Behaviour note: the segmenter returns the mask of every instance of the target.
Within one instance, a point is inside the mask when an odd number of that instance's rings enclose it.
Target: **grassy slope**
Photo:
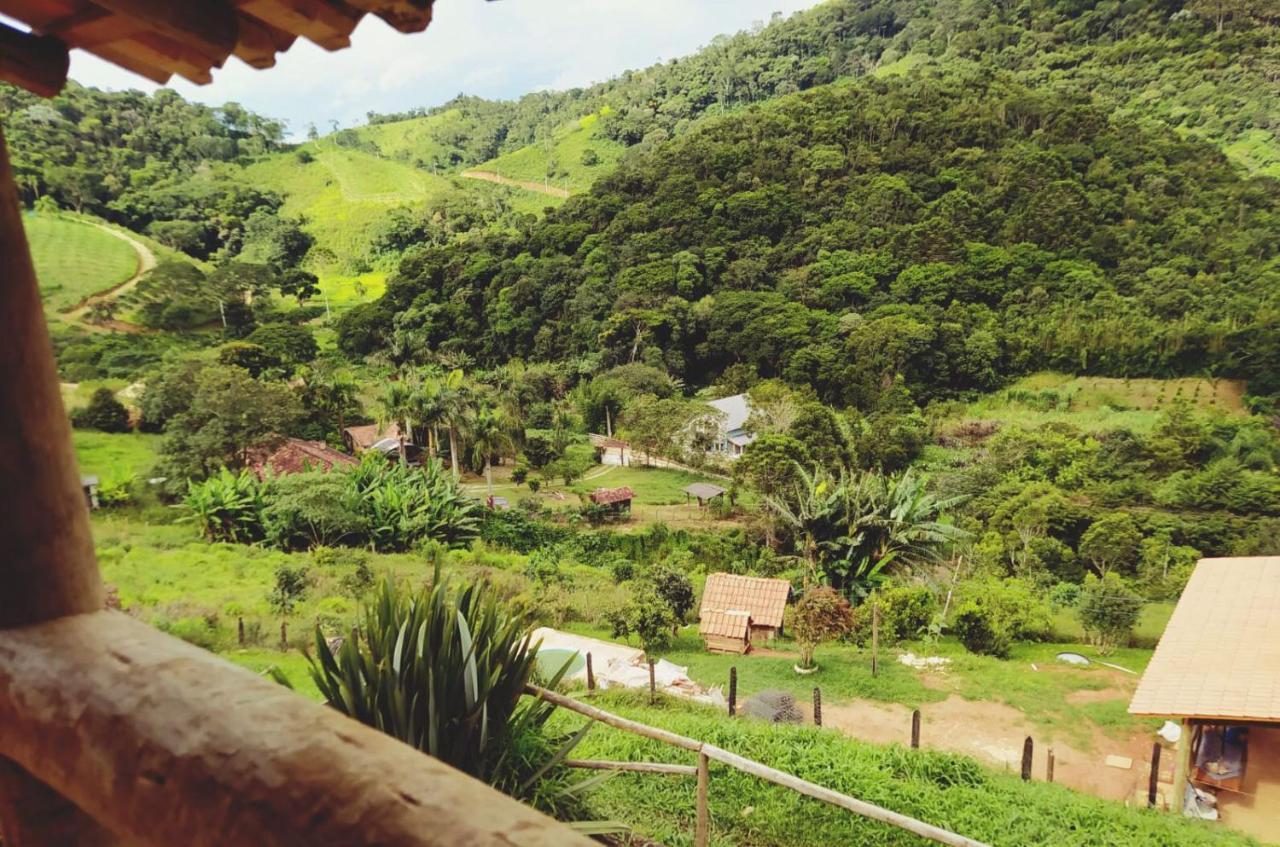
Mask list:
[[[73,441],[81,473],[96,475],[105,481],[121,481],[148,474],[156,464],[161,435],[141,433],[105,433],[87,430],[73,430]]]
[[[631,487],[636,493],[635,503],[646,505],[667,505],[684,504],[687,500],[682,488],[697,482],[710,482],[728,488],[728,482],[676,469],[633,467],[610,467],[598,476],[575,483],[570,490],[580,494],[587,494],[599,488]]]
[[[354,130],[361,140],[371,142],[377,146],[383,156],[409,164],[422,163],[427,166],[434,160],[443,162],[448,160],[449,148],[438,140],[442,136],[468,134],[473,128],[471,122],[464,120],[461,109],[451,109],[429,116],[360,127]]]
[[[90,295],[106,290],[127,280],[138,270],[138,257],[134,249],[126,242],[101,230],[86,221],[73,219],[62,215],[31,214],[24,216],[24,224],[40,284],[41,294],[47,308],[54,311],[67,311]]]
[[[577,121],[559,127],[553,134],[549,144],[536,143],[502,155],[477,166],[473,170],[496,173],[504,177],[523,181],[546,182],[552,186],[578,192],[586,189],[599,177],[611,170],[621,157],[624,149],[621,145],[596,133],[598,115],[588,115]],[[600,161],[591,167],[582,163],[582,156],[587,149],[593,150]]]
[[[1025,377],[1006,390],[994,393],[947,414],[946,419],[956,421],[977,419],[998,421],[1004,424],[1032,427],[1055,421],[1070,423],[1086,431],[1125,427],[1139,432],[1149,431],[1155,423],[1160,411],[1176,401],[1187,400],[1206,410],[1216,410],[1235,415],[1246,414],[1243,404],[1243,386],[1236,381],[1193,378],[1175,379],[1125,379],[1085,376],[1080,377],[1046,372]],[[1047,410],[1036,407],[1018,398],[1021,392],[1052,392],[1063,401],[1058,408]]]
[[[1110,847],[1137,845],[1240,845],[1253,843],[1243,836],[1166,814],[1134,809],[1081,795],[1060,786],[1021,780],[982,768],[972,760],[954,755],[867,744],[816,728],[772,725],[749,719],[727,720],[709,709],[668,700],[651,707],[635,695],[602,692],[594,701],[611,711],[714,744],[785,771],[999,847],[1041,844]],[[801,847],[837,844],[921,845],[926,842],[905,833],[766,784],[752,777],[712,764],[710,790],[713,844]],[[689,845],[693,828],[694,782],[688,778],[626,774],[607,781],[587,796],[593,816],[625,821],[647,836],[668,845]],[[691,754],[598,725],[573,753],[581,758],[692,763]],[[556,719],[565,730],[582,725],[582,717],[561,712]]]

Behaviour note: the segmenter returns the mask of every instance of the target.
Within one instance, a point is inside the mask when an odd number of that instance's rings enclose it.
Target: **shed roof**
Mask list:
[[[605,505],[622,502],[631,501],[635,496],[634,491],[629,487],[624,486],[619,488],[609,489],[602,488],[594,490],[589,496],[591,501],[599,505]]]
[[[251,455],[250,463],[255,472],[260,476],[269,468],[279,474],[301,473],[307,470],[329,470],[336,466],[348,467],[358,465],[357,460],[346,454],[331,448],[323,442],[288,438],[273,449],[262,449]]]
[[[351,440],[354,447],[359,450],[366,450],[379,441],[389,438],[398,440],[400,436],[398,425],[393,423],[383,426],[375,424],[360,425],[348,427],[343,431]]]
[[[700,634],[704,636],[718,636],[745,640],[749,635],[751,620],[750,614],[744,611],[711,611],[703,614],[700,619]]]
[[[782,628],[786,604],[791,586],[787,580],[732,575],[727,573],[713,573],[707,577],[700,609],[700,618],[715,612],[740,611],[749,613],[753,625],[777,628]]]
[[[726,489],[710,483],[694,483],[687,486],[683,489],[684,492],[696,498],[703,500],[711,499],[726,493]]]
[[[1130,713],[1150,716],[1280,722],[1280,556],[1204,559],[1197,564],[1129,706]]]
[[[351,33],[367,13],[373,13],[401,32],[420,32],[430,23],[433,0],[200,0],[196,2],[174,2],[170,0],[9,0],[2,4],[4,13],[31,28],[30,34],[0,23],[0,78],[47,97],[56,94],[65,84],[70,48],[79,48],[162,85],[175,74],[201,85],[212,81],[212,69],[221,68],[232,55],[254,68],[267,68],[301,36],[329,51],[349,47]]]

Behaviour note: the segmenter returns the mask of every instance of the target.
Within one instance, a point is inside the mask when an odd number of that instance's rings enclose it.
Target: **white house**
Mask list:
[[[755,434],[745,427],[752,408],[747,394],[737,394],[717,400],[711,401],[707,404],[720,413],[718,422],[719,430],[716,437],[708,451],[711,455],[734,459],[740,456],[747,445],[755,440]]]

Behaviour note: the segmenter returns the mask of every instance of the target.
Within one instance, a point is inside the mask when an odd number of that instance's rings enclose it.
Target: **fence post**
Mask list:
[[[245,643],[245,628],[243,619],[241,616],[238,620],[238,644],[243,647]]]
[[[287,622],[282,620],[280,627],[280,643],[282,649],[287,649]]]
[[[1153,747],[1151,765],[1148,788],[1148,806],[1155,807],[1157,800],[1160,762],[1161,754],[1161,746],[1159,742],[1154,742]]]
[[[595,689],[595,679],[593,669],[592,654],[588,651],[586,654],[586,667],[587,687],[589,692],[593,692]]]
[[[697,770],[697,802],[695,832],[695,847],[708,847],[709,843],[709,760],[705,752],[699,751]]]
[[[728,714],[732,718],[736,713],[737,685],[737,673],[736,666],[732,666],[729,672]]]
[[[1029,736],[1024,741],[1021,766],[1021,778],[1025,781],[1029,781],[1031,777],[1031,770],[1033,754],[1033,739]]]
[[[921,714],[919,710],[915,709],[912,714],[911,733],[911,749],[917,749],[920,747],[921,719]]]
[[[820,687],[813,688],[813,714],[815,726],[822,727],[822,700]]]
[[[873,677],[877,676],[878,672],[878,638],[879,620],[878,599],[873,593],[872,602],[872,646],[871,669]]]
[[[1051,783],[1054,781],[1055,759],[1054,747],[1049,747],[1047,753],[1047,760],[1046,773],[1047,781]]]
[[[650,659],[648,661],[650,700],[651,704],[656,702],[655,664],[654,660]]]

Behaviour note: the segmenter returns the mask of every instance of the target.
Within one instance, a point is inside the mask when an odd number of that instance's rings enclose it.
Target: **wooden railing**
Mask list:
[[[539,686],[529,685],[526,693],[614,728],[697,754],[697,766],[648,762],[620,762],[593,760],[566,760],[571,767],[697,777],[694,847],[707,847],[709,840],[709,820],[710,762],[714,761],[809,797],[906,831],[934,842],[952,847],[987,847],[983,843],[808,781],[707,743],[622,717]]]

